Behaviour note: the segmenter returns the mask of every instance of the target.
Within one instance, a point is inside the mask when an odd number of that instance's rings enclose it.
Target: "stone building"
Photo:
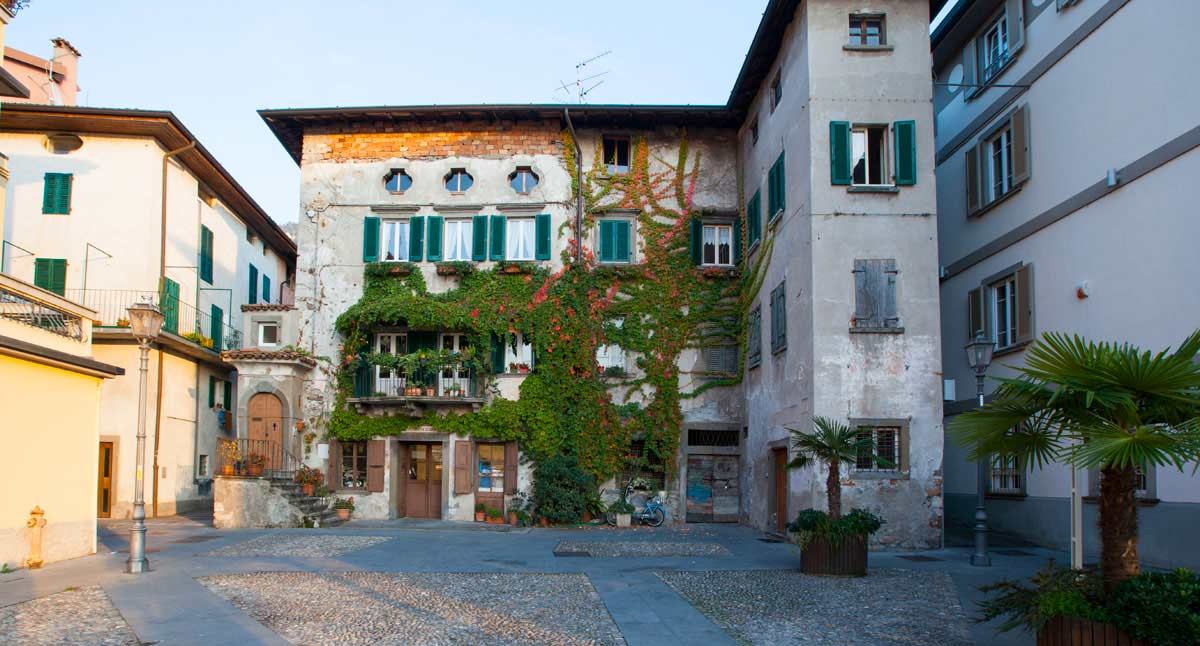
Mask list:
[[[770,1],[727,105],[475,105],[263,110],[262,117],[301,168],[295,344],[319,361],[292,407],[316,436],[338,425],[342,410],[370,421],[325,444],[316,440],[306,459],[326,468],[339,495],[355,492],[359,517],[425,516],[468,520],[478,502],[502,507],[531,481],[530,447],[516,444],[499,428],[479,437],[447,431],[443,415],[481,415],[530,392],[523,384],[571,345],[597,341],[594,360],[606,393],[636,420],[662,413],[672,440],[664,444],[648,426],[631,435],[613,434],[653,474],[658,462],[677,465],[656,480],[677,521],[739,522],[774,531],[803,507],[824,507],[823,475],[786,469],[788,428],[809,429],[813,414],[841,418],[871,433],[890,465],[863,459],[843,472],[847,501],[887,517],[881,542],[903,548],[937,547],[941,539],[941,386],[928,33],[928,2]],[[626,313],[602,320],[602,332],[561,345],[543,330],[532,348],[518,331],[473,350],[488,358],[473,372],[442,365],[423,381],[416,360],[385,359],[437,349],[460,352],[481,338],[450,325],[431,324],[423,300],[407,300],[414,273],[444,311],[459,307],[480,274],[525,273],[551,284],[573,267],[589,266],[612,290],[596,307]],[[621,305],[647,296],[646,302],[684,304],[636,316]],[[379,309],[409,302],[384,326]],[[577,226],[578,189],[587,205]],[[545,290],[534,293],[528,308],[542,305]],[[577,231],[585,260],[575,263]],[[656,455],[651,446],[670,446],[670,456]],[[389,424],[403,432],[372,433]],[[611,473],[621,486],[630,473]],[[354,368],[368,354],[374,363]]]

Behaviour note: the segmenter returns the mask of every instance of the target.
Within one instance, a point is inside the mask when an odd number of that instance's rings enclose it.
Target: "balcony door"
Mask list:
[[[438,396],[447,396],[448,391],[456,387],[460,392],[470,392],[470,371],[468,367],[462,365],[446,366],[441,372],[438,388]],[[441,349],[448,351],[461,353],[469,348],[469,341],[466,334],[458,333],[441,333]]]
[[[375,393],[382,393],[386,396],[398,396],[403,394],[406,380],[402,371],[376,366]],[[378,353],[398,356],[408,354],[407,333],[379,333],[376,337],[376,345],[375,349]]]

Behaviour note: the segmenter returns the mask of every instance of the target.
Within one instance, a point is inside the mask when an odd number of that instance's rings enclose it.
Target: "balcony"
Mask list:
[[[354,396],[347,400],[361,413],[385,414],[390,410],[400,409],[414,417],[422,417],[429,409],[461,409],[472,412],[479,410],[486,403],[485,390],[486,382],[475,369],[458,362],[417,365],[407,369],[383,367],[362,361],[355,372]]]
[[[24,291],[16,281],[6,281],[0,285],[0,317],[40,329],[76,341],[86,341],[84,321],[79,315],[55,307],[39,298],[34,292],[39,290]]]
[[[153,291],[137,290],[76,289],[66,290],[65,297],[98,312],[94,323],[96,333],[120,333],[129,328],[128,308],[136,302],[150,302],[156,304],[162,311],[165,317],[162,330],[195,346],[219,355],[223,350],[235,350],[241,348],[241,332],[228,325],[228,319],[216,321],[216,326],[210,313],[203,312],[175,297]]]

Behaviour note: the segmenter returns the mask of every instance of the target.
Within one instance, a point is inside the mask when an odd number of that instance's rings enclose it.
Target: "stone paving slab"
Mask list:
[[[731,553],[720,544],[711,542],[628,541],[560,541],[554,550],[556,554],[583,555],[614,558],[623,557],[707,556],[725,556]]]
[[[386,536],[353,536],[328,534],[296,535],[272,534],[258,537],[198,554],[204,557],[265,557],[332,558],[369,548],[392,539]]]
[[[547,644],[558,646],[623,646],[626,642],[585,574],[501,573],[410,573],[346,572],[342,573],[262,572],[202,577],[196,580],[293,644],[428,645],[496,643],[522,645]],[[310,597],[312,602],[297,602]]]
[[[657,575],[714,622],[742,643],[758,645],[820,644],[856,646],[877,645],[932,645],[965,646],[972,644],[968,623],[950,576],[942,572],[872,569],[867,577],[818,577],[785,570],[695,571],[660,571]]]
[[[65,591],[6,607],[0,609],[0,644],[29,646],[54,645],[119,646],[142,644],[99,585],[79,588],[70,588]]]

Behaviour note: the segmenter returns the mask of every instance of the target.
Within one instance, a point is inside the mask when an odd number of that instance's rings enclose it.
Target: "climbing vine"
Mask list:
[[[617,266],[598,264],[591,249],[584,247],[579,262],[574,255],[580,238],[569,223],[560,232],[568,237],[561,270],[553,273],[541,266],[502,265],[483,271],[471,265],[446,269],[460,276],[457,289],[430,294],[420,271],[409,265],[368,264],[363,297],[339,317],[335,326],[344,338],[335,409],[330,419],[330,434],[346,440],[398,434],[420,426],[480,439],[517,440],[533,460],[540,461],[557,454],[572,454],[593,474],[604,478],[655,456],[671,470],[682,424],[681,402],[711,388],[737,384],[742,372],[742,352],[736,373],[691,375],[700,379],[680,379],[678,360],[684,349],[729,344],[744,347],[746,309],[761,280],[762,268],[770,253],[770,239],[763,240],[762,250],[736,270],[701,269],[693,264],[689,240],[692,221],[702,215],[693,203],[701,166],[701,154],[691,153],[684,135],[674,159],[653,158],[645,140],[635,140],[629,173],[606,177],[598,144],[592,170],[581,177],[575,173],[574,143],[565,132],[566,167],[572,171],[573,191],[582,186],[585,230],[591,230],[599,218],[614,214],[637,218],[638,263]],[[511,344],[519,333],[532,344],[536,366],[522,383],[517,401],[494,397],[488,406],[472,414],[377,417],[358,413],[346,402],[353,392],[356,369],[389,360],[370,352],[371,333],[389,326],[464,332],[473,348],[488,348],[495,338]],[[636,358],[637,369],[623,375],[597,366],[597,348],[616,344]],[[634,439],[644,440],[645,453],[636,456],[630,450]],[[491,367],[470,356],[485,373]]]

